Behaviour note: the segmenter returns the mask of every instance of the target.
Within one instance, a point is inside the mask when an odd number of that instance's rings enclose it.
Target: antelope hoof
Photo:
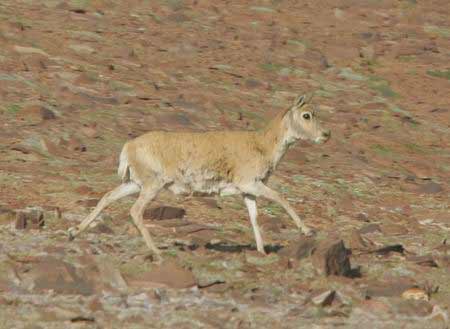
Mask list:
[[[262,250],[258,250],[258,252],[265,256],[267,256],[267,254],[263,248]]]
[[[305,227],[301,228],[302,235],[303,234],[308,237],[311,237],[315,235],[317,233],[314,230],[308,227]]]
[[[77,227],[73,227],[69,229],[68,232],[67,231],[69,241],[73,241],[78,233],[78,229]]]

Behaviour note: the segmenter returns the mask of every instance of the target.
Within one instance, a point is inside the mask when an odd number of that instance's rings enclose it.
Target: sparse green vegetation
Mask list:
[[[378,92],[384,97],[390,98],[394,98],[398,97],[398,95],[390,86],[389,82],[384,79],[378,77],[372,76],[371,76],[368,82],[368,86],[372,89]]]
[[[446,27],[442,27],[433,25],[425,25],[424,27],[424,31],[430,34],[436,35],[448,38],[450,38],[450,28]]]
[[[10,104],[12,105],[8,105],[4,110],[7,114],[14,115],[18,113],[21,109],[21,106],[17,104]]]
[[[427,73],[429,75],[435,77],[443,78],[449,80],[450,80],[450,69],[445,69],[447,70],[428,70]]]
[[[392,149],[387,146],[379,144],[375,144],[370,147],[373,151],[379,155],[389,157],[393,155],[393,153]]]

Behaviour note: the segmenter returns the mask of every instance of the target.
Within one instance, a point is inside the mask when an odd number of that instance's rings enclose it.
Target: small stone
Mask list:
[[[158,207],[149,209],[144,212],[144,218],[147,218],[155,220],[173,219],[177,218],[182,219],[186,213],[186,211],[182,208],[166,206],[161,206],[163,207]]]
[[[332,240],[330,241],[324,241],[320,242],[312,255],[312,260],[313,264],[319,273],[327,276],[331,275],[350,276],[352,272],[349,258],[351,251],[345,247],[343,240]]]

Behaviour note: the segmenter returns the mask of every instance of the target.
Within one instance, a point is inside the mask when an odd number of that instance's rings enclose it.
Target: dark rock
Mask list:
[[[74,323],[75,322],[95,322],[95,318],[91,316],[85,316],[79,315],[81,316],[76,316],[70,319],[70,322]]]
[[[403,254],[404,252],[404,248],[403,246],[399,244],[394,244],[396,245],[390,245],[374,250],[373,252],[378,254],[381,255],[387,255],[391,253],[391,252],[395,252]]]
[[[144,212],[144,218],[147,218],[157,220],[171,219],[178,218],[183,218],[186,212],[183,208],[173,207],[167,206],[163,206],[161,207],[153,208],[149,209]]]
[[[312,255],[312,260],[313,264],[319,273],[327,276],[331,275],[346,276],[351,276],[352,271],[349,257],[351,253],[349,249],[346,248],[342,240],[333,240],[329,241],[323,241],[318,244],[314,251]]]
[[[214,250],[222,252],[239,253],[245,250],[252,250],[256,249],[249,244],[246,245],[230,244],[226,242],[211,243],[209,242],[205,244],[205,248],[207,249]]]

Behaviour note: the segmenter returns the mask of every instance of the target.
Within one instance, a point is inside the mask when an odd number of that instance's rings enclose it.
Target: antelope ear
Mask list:
[[[293,105],[294,108],[299,108],[303,106],[306,102],[306,95],[301,95],[297,97],[294,102]]]

